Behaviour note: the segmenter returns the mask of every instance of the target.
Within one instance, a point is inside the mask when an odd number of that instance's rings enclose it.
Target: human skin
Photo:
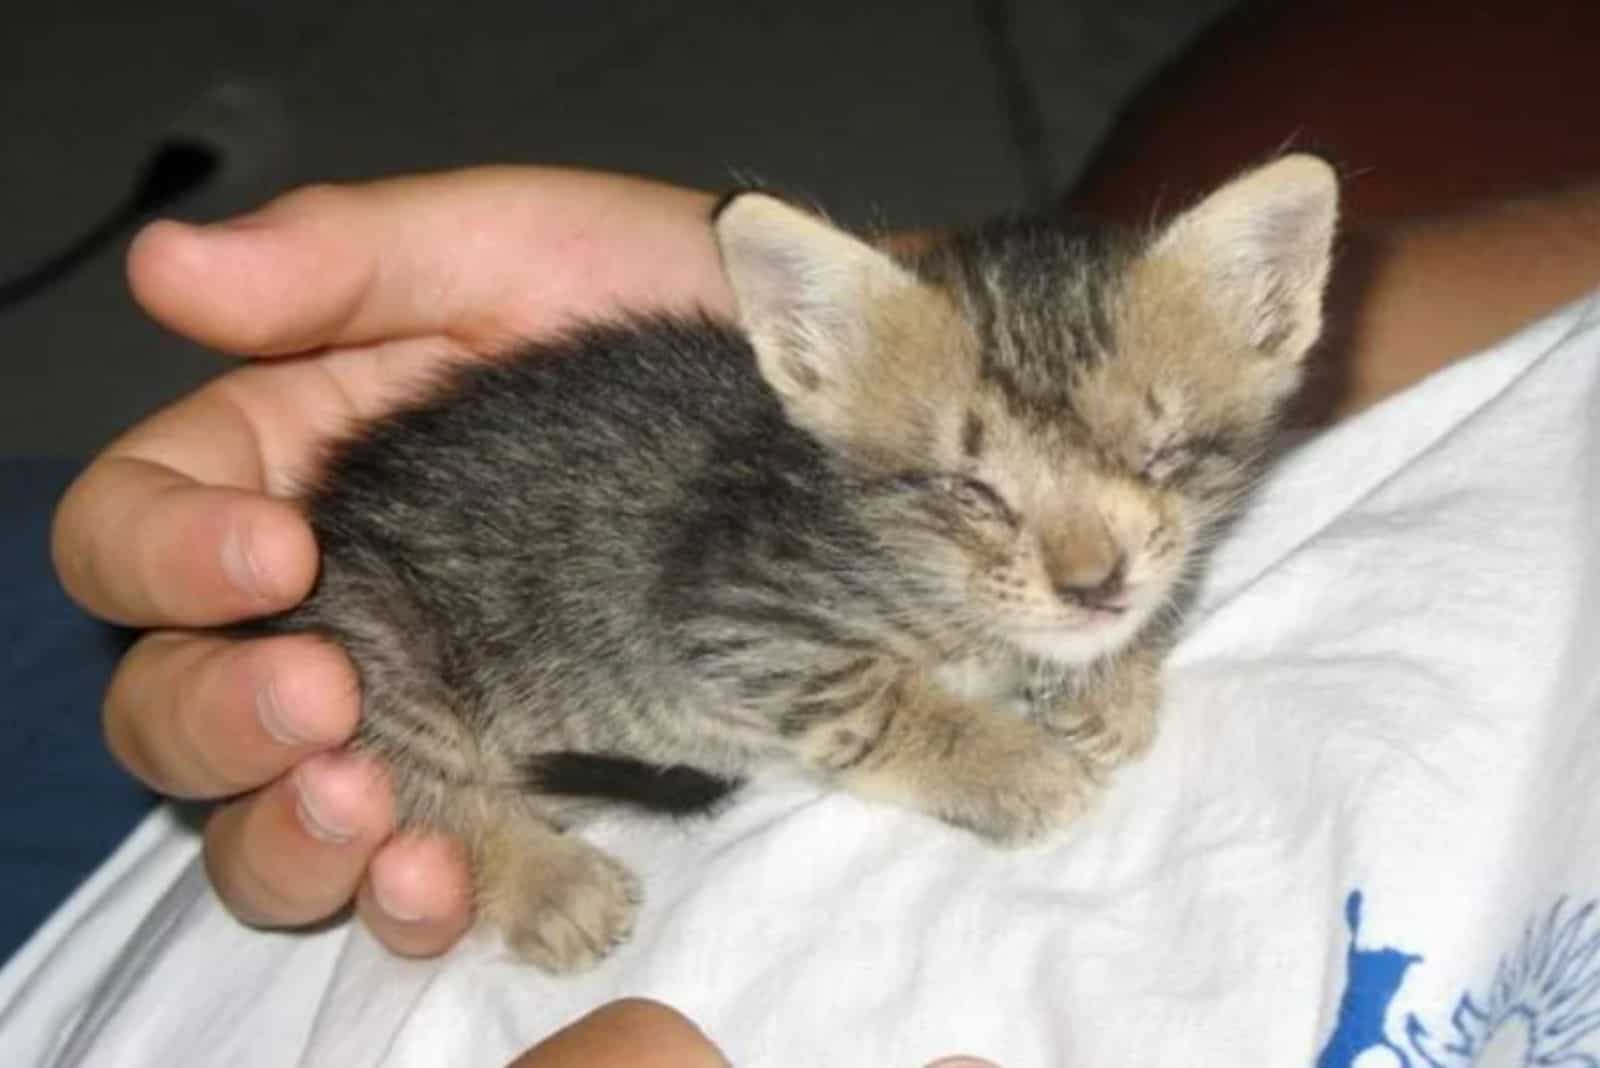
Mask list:
[[[1346,174],[1341,206],[1348,224],[1359,230],[1569,186],[1600,175],[1600,139],[1594,136],[1593,70],[1600,31],[1600,6],[1588,0],[1409,0],[1246,0],[1220,19],[1131,99],[1069,195],[1080,209],[1129,222],[1144,222],[1159,206],[1198,197],[1248,163],[1293,147],[1326,155]]]
[[[511,1062],[506,1068],[729,1068],[729,1062],[701,1030],[679,1012],[657,1002],[641,999],[625,999],[606,1004],[550,1036]]]
[[[514,1060],[507,1068],[729,1068],[729,1061],[696,1025],[672,1008],[647,999],[630,998],[608,1003],[550,1036]],[[990,1062],[966,1057],[943,1058],[926,1068],[995,1068]]]
[[[1387,0],[1251,0],[1232,10],[1132,98],[1066,199],[1075,209],[1137,225],[1211,188],[1246,164],[1291,147],[1321,152],[1342,171],[1342,246],[1336,260],[1329,343],[1320,346],[1301,416],[1319,423],[1359,410],[1594,286],[1600,227],[1600,138],[1592,137],[1594,41],[1600,38],[1600,6],[1587,0],[1487,0],[1467,5],[1426,0],[1397,5]]]
[[[384,943],[402,954],[427,955],[447,949],[470,923],[469,885],[460,852],[448,841],[395,834],[383,768],[339,748],[357,724],[356,678],[343,656],[322,643],[295,636],[239,643],[199,629],[287,608],[307,593],[316,571],[316,549],[304,518],[284,497],[333,433],[382,409],[417,374],[614,306],[727,309],[728,300],[705,219],[711,197],[639,180],[538,168],[486,168],[290,194],[245,219],[201,228],[163,221],[137,235],[127,262],[133,294],[155,319],[212,348],[254,358],[136,426],[97,457],[68,491],[56,515],[52,553],[66,589],[94,615],[148,630],[119,666],[105,700],[105,729],[111,749],[129,770],[164,795],[218,801],[205,831],[205,860],[220,896],[242,920],[266,927],[297,927],[327,917],[351,902]]]

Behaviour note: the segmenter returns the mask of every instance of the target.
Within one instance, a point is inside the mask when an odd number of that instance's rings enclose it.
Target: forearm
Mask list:
[[[1355,411],[1494,341],[1600,282],[1600,141],[1589,135],[1595,113],[1588,87],[1600,7],[1592,3],[1495,0],[1471,7],[1429,3],[1397,5],[1379,0],[1250,0],[1220,21],[1134,99],[1066,200],[1075,209],[1137,223],[1169,211],[1226,177],[1290,145],[1326,153],[1346,174],[1341,207],[1344,244],[1336,269],[1328,335],[1313,369],[1301,421],[1314,423]],[[1558,187],[1568,193],[1528,197]]]
[[[1600,182],[1590,182],[1547,195],[1485,205],[1440,216],[1362,230],[1351,235],[1337,274],[1330,307],[1331,331],[1323,362],[1316,416],[1336,418],[1359,410],[1454,361],[1483,349],[1531,321],[1600,286]]]
[[[1342,205],[1345,219],[1361,227],[1540,191],[1600,174],[1600,138],[1594,137],[1593,44],[1600,36],[1600,6],[1589,0],[1483,0],[1467,5],[1420,0],[1246,0],[1221,19],[1131,101],[1070,195],[1075,206],[1135,222],[1148,218],[1153,209],[1195,197],[1240,169],[1291,146],[1328,155],[1347,176]]]

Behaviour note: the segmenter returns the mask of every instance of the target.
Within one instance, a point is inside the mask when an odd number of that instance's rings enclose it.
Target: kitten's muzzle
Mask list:
[[[1066,583],[1059,583],[1054,588],[1055,595],[1066,604],[1094,611],[1116,615],[1126,611],[1129,606],[1126,578],[1127,565],[1126,556],[1119,556],[1116,562],[1103,579],[1091,585]]]

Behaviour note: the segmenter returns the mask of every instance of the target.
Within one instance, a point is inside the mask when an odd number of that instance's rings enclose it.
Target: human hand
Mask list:
[[[471,922],[470,885],[464,859],[453,842],[395,834],[383,767],[339,748],[357,726],[358,702],[354,670],[338,651],[301,635],[239,642],[197,629],[284,610],[309,592],[318,556],[308,525],[287,497],[334,434],[384,409],[421,373],[615,306],[725,308],[728,302],[707,219],[711,199],[703,194],[621,177],[542,168],[488,168],[293,193],[244,218],[206,227],[156,222],[136,237],[127,263],[132,292],[153,318],[200,343],[255,359],[142,422],[108,447],[69,489],[56,515],[52,549],[63,585],[87,610],[111,621],[150,629],[121,662],[105,700],[105,729],[112,752],[139,779],[173,797],[219,800],[204,832],[206,865],[221,899],[244,921],[273,928],[314,923],[351,902],[380,939],[397,952],[423,956],[448,949]]]
[[[645,999],[623,999],[605,1005],[549,1037],[513,1061],[507,1068],[729,1068],[729,1061],[691,1021],[665,1005]],[[939,1060],[926,1068],[996,1068],[991,1063],[962,1056]]]

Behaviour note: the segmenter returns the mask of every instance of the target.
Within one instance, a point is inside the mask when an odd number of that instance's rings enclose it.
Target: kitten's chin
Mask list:
[[[1127,643],[1139,629],[1149,613],[1132,610],[1113,616],[1108,615],[1074,625],[1044,626],[1016,626],[1008,629],[1008,639],[1022,652],[1045,661],[1067,665],[1084,664],[1111,653]]]

